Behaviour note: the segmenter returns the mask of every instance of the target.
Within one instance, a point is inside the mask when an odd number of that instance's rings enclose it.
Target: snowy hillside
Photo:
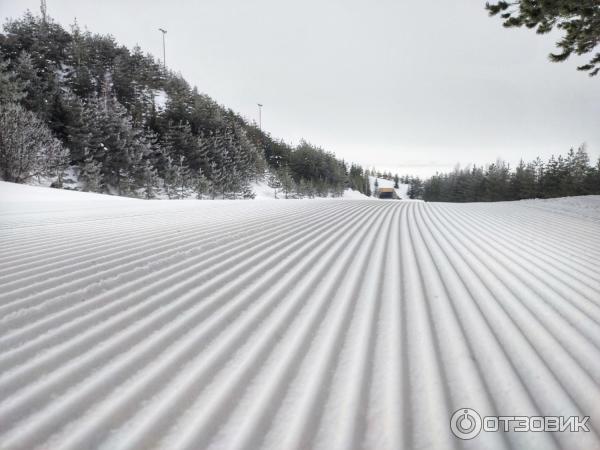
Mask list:
[[[362,200],[266,201],[145,201],[0,183],[0,449],[144,449],[148,448],[191,449],[451,449],[599,449],[600,442],[600,197],[480,204],[442,204]],[[460,441],[450,433],[449,421],[453,411],[468,406],[483,415],[590,415],[591,433],[482,433],[471,441]]]

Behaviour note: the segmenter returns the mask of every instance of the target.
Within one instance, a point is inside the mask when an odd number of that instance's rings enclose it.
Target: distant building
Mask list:
[[[394,188],[386,187],[382,187],[377,189],[376,193],[376,197],[380,198],[381,199],[396,199],[400,200],[401,199],[397,194]]]

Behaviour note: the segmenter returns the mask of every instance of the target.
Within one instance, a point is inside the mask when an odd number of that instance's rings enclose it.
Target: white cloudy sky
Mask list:
[[[509,161],[564,152],[585,141],[593,158],[600,154],[600,77],[592,78],[575,70],[578,60],[553,65],[546,60],[557,36],[538,36],[528,30],[504,30],[497,18],[488,18],[481,0],[463,0],[436,2],[393,0],[145,0],[47,0],[50,15],[66,27],[74,18],[94,32],[113,34],[120,43],[130,46],[137,44],[158,57],[162,54],[160,27],[167,28],[167,64],[220,103],[256,120],[258,102],[264,103],[263,127],[275,136],[296,144],[301,137],[334,152],[341,157],[370,166],[423,175],[460,164],[488,162],[500,157]],[[0,0],[0,17],[19,17],[28,8],[37,12],[40,0]]]

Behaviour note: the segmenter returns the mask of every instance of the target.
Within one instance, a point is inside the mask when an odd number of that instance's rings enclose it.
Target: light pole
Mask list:
[[[166,68],[166,55],[165,36],[167,32],[167,31],[161,28],[158,30],[162,32],[163,44],[163,63],[165,70]]]
[[[42,16],[43,21],[44,25],[47,21],[47,9],[46,0],[41,0],[41,3],[40,8]]]
[[[259,103],[258,102],[259,116],[259,129],[262,130],[262,109],[263,105]]]

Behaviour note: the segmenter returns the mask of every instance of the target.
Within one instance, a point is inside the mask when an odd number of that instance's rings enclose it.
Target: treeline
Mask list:
[[[0,175],[6,181],[25,182],[36,176],[50,178],[57,188],[70,181],[63,176],[65,172],[74,174],[83,190],[152,198],[160,193],[172,198],[181,198],[191,195],[201,198],[252,198],[251,182],[265,179],[301,196],[341,195],[348,186],[365,193],[365,175],[358,165],[349,166],[331,153],[304,141],[294,147],[272,137],[231,110],[220,105],[188,84],[181,76],[165,69],[152,57],[137,47],[131,50],[117,44],[113,37],[82,31],[76,23],[68,32],[50,19],[35,16],[29,12],[21,19],[6,23],[0,38],[0,122],[11,125],[0,129]]]
[[[580,195],[600,194],[600,159],[592,166],[584,145],[575,151],[571,149],[566,156],[551,157],[548,161],[543,161],[539,158],[527,163],[521,160],[514,170],[506,163],[501,161],[482,167],[473,166],[473,168],[457,169],[450,173],[436,175],[423,182],[417,178],[412,180],[410,191],[415,192],[414,198],[421,198],[426,201],[459,202],[502,201],[538,198],[551,198]]]

